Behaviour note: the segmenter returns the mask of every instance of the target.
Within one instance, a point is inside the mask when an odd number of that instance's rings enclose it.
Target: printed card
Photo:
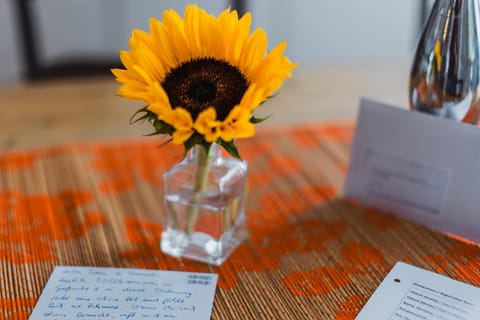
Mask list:
[[[480,320],[480,288],[469,285],[452,279],[399,261],[385,278],[358,315],[355,320],[370,320],[374,319],[397,320],[417,319],[430,320]]]
[[[480,171],[477,166],[480,156],[480,127],[449,120],[418,112],[397,108],[364,99],[361,103],[344,192],[345,196],[359,201],[365,205],[383,210],[445,232],[455,234],[461,237],[480,243],[480,198],[477,193],[480,188]]]

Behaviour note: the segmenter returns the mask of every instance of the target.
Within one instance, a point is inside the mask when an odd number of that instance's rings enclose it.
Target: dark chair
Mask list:
[[[248,8],[247,0],[231,0],[231,7],[233,10],[237,10],[239,16],[243,16],[246,12]]]
[[[95,56],[87,57],[83,56],[79,57],[67,57],[60,59],[54,64],[47,64],[41,61],[40,56],[41,42],[42,38],[38,31],[33,0],[13,0],[12,4],[16,17],[19,43],[23,67],[23,75],[26,80],[31,81],[56,78],[65,77],[74,77],[104,75],[110,74],[110,69],[114,67],[120,67],[120,63],[119,58]]]

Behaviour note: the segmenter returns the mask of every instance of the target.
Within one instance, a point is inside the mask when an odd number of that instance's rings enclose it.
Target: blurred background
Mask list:
[[[359,1],[351,0],[201,0],[195,1],[179,0],[0,0],[0,130],[0,151],[44,146],[75,141],[92,141],[139,137],[152,131],[149,124],[129,125],[130,116],[144,103],[120,98],[115,94],[119,86],[110,72],[111,68],[119,65],[119,50],[128,50],[128,40],[134,28],[148,30],[149,17],[162,18],[164,9],[173,8],[182,15],[186,4],[194,2],[216,16],[229,6],[241,12],[251,11],[253,15],[253,27],[263,27],[268,35],[270,48],[284,40],[289,40],[286,54],[291,60],[299,63],[291,79],[287,79],[275,99],[270,99],[254,112],[257,117],[270,117],[259,129],[267,126],[342,121],[353,121],[356,116],[360,97],[366,97],[399,107],[408,107],[408,88],[410,65],[426,18],[430,13],[431,0],[404,0],[400,1],[368,0]]]
[[[193,1],[179,0],[0,0],[0,85],[10,85],[25,80],[49,78],[59,73],[95,73],[109,69],[104,66],[118,63],[118,50],[128,49],[128,39],[132,28],[148,29],[148,21],[151,16],[161,18],[164,9],[173,8],[182,14],[186,4]],[[300,68],[354,64],[373,61],[394,61],[411,58],[425,19],[432,1],[424,0],[408,0],[396,1],[374,0],[355,1],[305,0],[298,1],[284,0],[202,0],[194,2],[216,15],[230,5],[241,12],[252,11],[255,27],[262,27],[267,31],[271,46],[285,39],[289,41],[287,54],[292,60],[300,62]]]

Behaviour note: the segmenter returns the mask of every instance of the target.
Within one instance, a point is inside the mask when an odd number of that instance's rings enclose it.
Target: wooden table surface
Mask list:
[[[69,79],[18,85],[0,88],[0,151],[25,149],[33,147],[54,145],[65,142],[120,139],[137,137],[150,131],[150,126],[129,125],[129,119],[135,110],[143,106],[139,101],[128,101],[116,95],[117,84],[112,77],[85,79]],[[259,128],[276,125],[329,122],[340,119],[355,119],[359,98],[363,96],[403,107],[407,106],[407,92],[409,63],[407,59],[388,62],[326,67],[311,67],[301,65],[295,70],[292,78],[287,80],[277,96],[266,103],[256,112],[258,116],[272,115],[270,119],[257,127]]]
[[[140,104],[114,96],[117,84],[111,79],[68,80],[0,89],[0,180],[0,319],[27,320],[55,265],[127,267],[219,273],[219,279],[211,319],[298,319],[353,320],[396,261],[403,261],[478,286],[480,282],[480,247],[453,239],[443,234],[341,198],[342,185],[348,164],[358,100],[362,96],[403,107],[407,106],[408,65],[403,62],[313,69],[299,68],[276,97],[261,108],[259,116],[273,114],[254,138],[239,140],[239,146],[249,163],[248,238],[221,267],[215,267],[184,259],[177,259],[164,255],[160,249],[162,172],[175,163],[172,155],[181,155],[169,145],[157,149],[158,141],[140,137],[141,133],[149,133],[149,127],[128,126],[128,120]]]
[[[206,272],[219,274],[212,312],[212,320],[236,319],[247,320],[297,319],[353,320],[397,261],[402,261],[476,286],[480,286],[480,248],[388,214],[364,207],[341,198],[342,183],[348,163],[354,123],[342,124],[341,123],[264,129],[252,138],[239,141],[239,147],[249,166],[249,189],[247,205],[248,237],[219,268],[191,260],[167,256],[160,249],[160,235],[162,231],[162,175],[182,154],[170,143],[158,149],[158,142],[143,139],[106,143],[76,143],[48,148],[0,154],[0,320],[27,320],[54,267],[58,265],[107,267]],[[81,304],[82,310],[101,313],[104,309],[90,309],[88,304]],[[155,312],[163,312],[162,305],[156,307]]]

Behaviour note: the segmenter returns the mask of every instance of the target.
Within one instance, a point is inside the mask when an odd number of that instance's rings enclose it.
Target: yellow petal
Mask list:
[[[264,57],[266,52],[268,39],[266,34],[263,29],[258,28],[254,32],[250,37],[242,50],[240,63],[244,72],[248,79],[251,79],[250,74],[254,72],[257,67]]]
[[[291,76],[291,71],[299,64],[290,62],[290,60],[286,57],[282,55],[286,47],[286,42],[282,42],[271,51],[256,70],[250,74],[251,80],[264,90],[265,94],[269,96],[283,84],[284,79]]]
[[[224,121],[223,124],[231,128],[231,132],[234,138],[245,138],[249,137],[254,136],[255,132],[254,125],[250,121],[251,113],[246,109],[240,106],[235,106],[237,107],[233,108],[227,117]],[[225,141],[230,141],[229,139]]]
[[[194,133],[193,122],[190,113],[186,110],[182,108],[178,107],[172,110],[168,110],[167,108],[161,110],[161,114],[159,115],[159,119],[164,121],[174,127],[175,131],[172,137],[174,144],[180,144],[184,142]]]
[[[193,130],[193,121],[190,113],[186,110],[180,107],[178,107],[174,109],[174,115],[175,117],[173,123],[171,123],[175,128],[182,129],[186,129]]]
[[[252,21],[252,17],[250,13],[246,13],[239,21],[230,39],[231,52],[232,56],[227,57],[228,61],[232,62],[233,65],[238,66],[243,71],[241,64],[240,66],[240,61],[242,53],[243,48],[247,39],[249,35]]]
[[[240,105],[241,106],[250,112],[251,112],[259,106],[268,96],[267,97],[264,91],[265,90],[260,89],[256,84],[252,84],[247,90],[242,98]]]
[[[144,91],[136,90],[127,85],[123,85],[117,90],[117,94],[122,97],[134,100],[143,100],[147,97],[148,93],[149,92]]]
[[[139,62],[143,67],[143,69],[149,74],[149,78],[158,81],[162,81],[166,73],[164,69],[163,65],[155,53],[151,51],[146,45],[138,54]]]
[[[216,113],[215,108],[211,107],[207,109],[202,111],[198,116],[195,122],[194,127],[200,134],[205,134],[209,131],[212,126],[215,126],[216,117]]]
[[[249,121],[241,121],[243,122],[239,122],[235,128],[233,128],[235,137],[238,138],[246,138],[253,137],[255,134],[255,126]]]
[[[177,64],[175,53],[172,47],[168,33],[168,31],[162,23],[153,23],[151,26],[151,30],[154,40],[160,51],[158,57],[167,72],[171,69],[175,67]]]
[[[221,123],[216,120],[216,112],[214,108],[210,107],[199,114],[195,122],[194,127],[197,132],[203,135],[207,142],[213,142],[217,141],[220,136],[219,126]]]
[[[178,129],[173,133],[172,138],[172,143],[177,145],[182,144],[190,138],[193,133],[193,130],[182,129]]]
[[[200,30],[200,21],[202,20],[201,15],[204,13],[195,5],[192,6],[188,5],[185,10],[184,17],[185,36],[189,44],[192,58],[200,57],[202,50],[202,45],[200,42],[200,35],[203,30]]]
[[[175,56],[177,63],[181,63],[187,61],[191,58],[190,53],[190,49],[185,34],[183,20],[176,12],[172,10],[171,14],[164,16],[164,25],[166,30],[169,30],[166,34],[171,44],[171,49],[175,52]]]
[[[220,138],[225,141],[228,142],[232,141],[234,139],[235,135],[234,129],[230,126],[228,124],[220,123],[217,128],[219,138]]]
[[[131,52],[123,50],[121,51],[120,52],[120,59],[122,63],[122,64],[128,68],[128,66],[135,64],[135,62],[132,56],[131,57]]]
[[[157,83],[153,83],[150,87],[150,96],[147,98],[152,101],[146,108],[151,111],[157,115],[160,120],[164,120],[164,117],[168,118],[173,116],[169,116],[171,112],[173,112],[167,95],[163,88]]]

